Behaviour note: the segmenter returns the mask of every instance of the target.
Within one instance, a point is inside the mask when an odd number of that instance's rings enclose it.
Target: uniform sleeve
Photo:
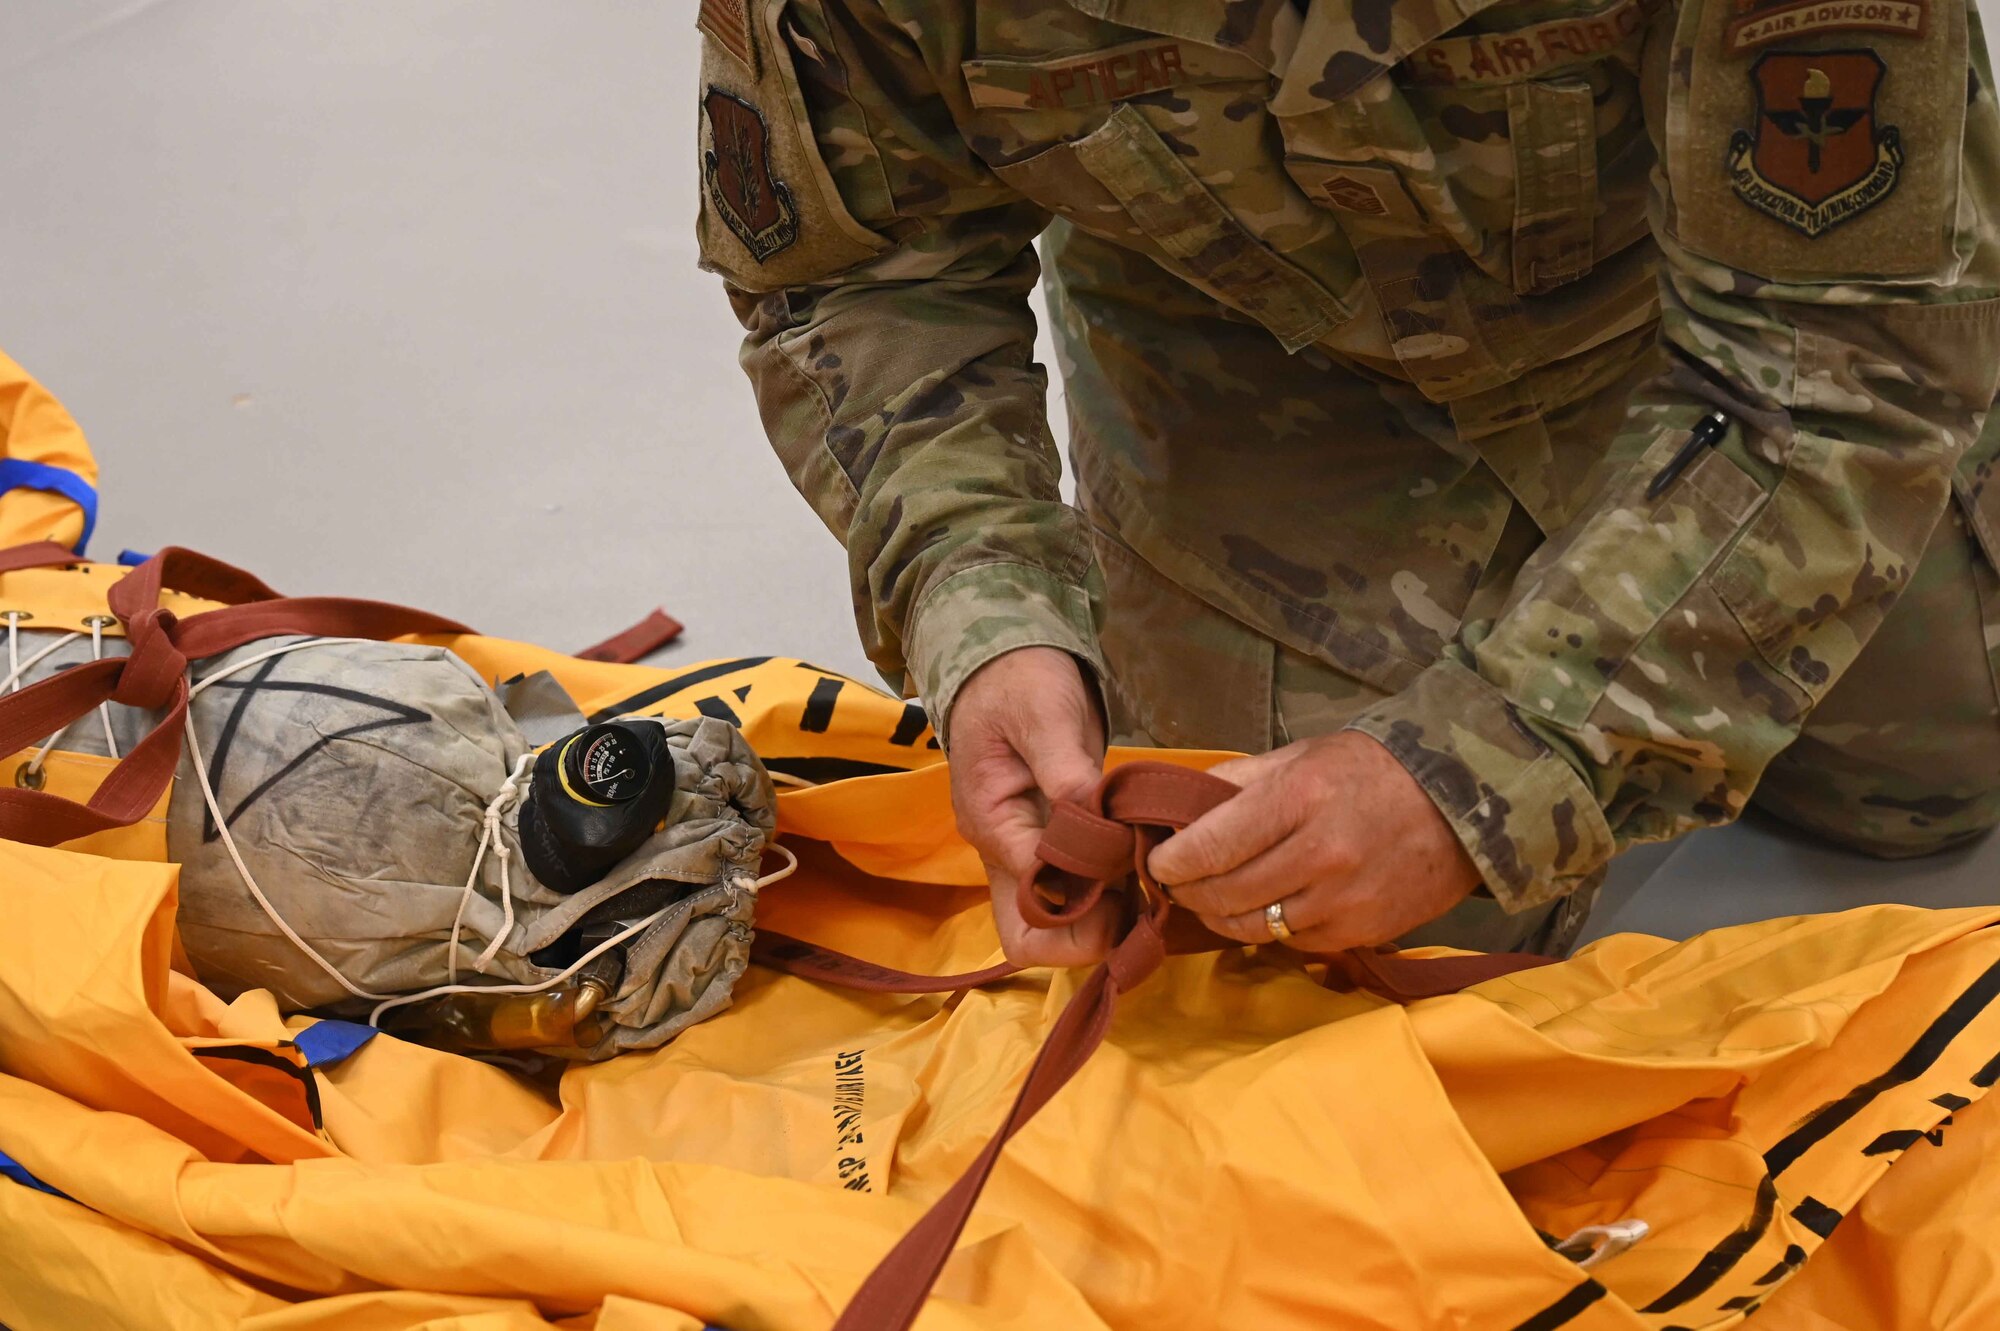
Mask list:
[[[702,138],[704,264],[723,275],[747,338],[741,351],[768,434],[794,483],[846,548],[857,620],[868,655],[894,686],[924,698],[942,735],[959,685],[982,664],[1007,650],[1039,644],[1067,650],[1101,674],[1093,621],[1097,579],[1082,518],[1059,498],[1060,462],[1046,425],[1045,371],[1031,359],[1036,324],[1027,299],[1039,273],[1032,242],[1048,218],[997,181],[961,140],[932,68],[958,66],[947,6],[927,7],[929,23],[898,25],[877,8],[835,0],[734,5],[705,0]]]
[[[1981,428],[2000,364],[2000,254],[1996,254],[2000,150],[1991,77],[1975,15],[1948,0],[1862,6],[1689,0],[1649,37],[1647,117],[1658,151],[1651,222],[1662,251],[1663,334],[1675,368],[1631,403],[1617,455],[1638,458],[1535,555],[1498,617],[1474,624],[1412,685],[1354,723],[1393,751],[1451,819],[1491,890],[1509,909],[1525,909],[1579,886],[1620,848],[1735,819],[1768,765],[1868,642],[1947,509],[1955,464]],[[1710,410],[1726,413],[1730,430],[1653,498],[1647,489]]]

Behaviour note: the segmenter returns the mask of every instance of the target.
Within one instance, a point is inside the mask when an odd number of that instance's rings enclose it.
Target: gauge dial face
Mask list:
[[[607,727],[595,733],[587,733],[572,744],[566,757],[572,781],[587,798],[604,803],[621,803],[638,795],[649,773],[649,765],[640,744],[622,728]]]

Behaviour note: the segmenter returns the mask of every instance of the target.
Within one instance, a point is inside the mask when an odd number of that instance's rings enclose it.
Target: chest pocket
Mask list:
[[[1530,314],[1520,298],[1545,296],[1591,273],[1599,260],[1642,237],[1648,148],[1639,107],[1638,56],[1651,0],[1604,0],[1578,16],[1508,29],[1504,6],[1417,7],[1427,12],[1370,39],[1337,6],[1315,7],[1273,107],[1284,129],[1288,167],[1300,186],[1342,220],[1383,309],[1394,349],[1406,372],[1433,400],[1449,401],[1494,387],[1568,350],[1542,335],[1557,320]],[[1500,31],[1438,31],[1472,15]]]
[[[1000,180],[1080,229],[1143,253],[1227,306],[1264,325],[1290,353],[1311,345],[1356,315],[1361,276],[1335,222],[1296,190],[1270,147],[1266,114],[1268,75],[1247,57],[1172,39],[1152,38],[1038,63],[979,59],[962,67],[983,130],[968,137]]]
[[[1143,239],[1160,262],[1211,296],[1266,326],[1289,353],[1314,344],[1355,313],[1309,274],[1270,248],[1217,199],[1136,109],[1121,103],[1104,124],[1083,138],[1057,146],[1021,168],[1002,168],[999,175],[1034,197],[1029,178],[1082,171],[1091,188],[1055,192],[1069,201],[1102,195],[1099,208],[1059,208],[1084,228],[1128,244]]]

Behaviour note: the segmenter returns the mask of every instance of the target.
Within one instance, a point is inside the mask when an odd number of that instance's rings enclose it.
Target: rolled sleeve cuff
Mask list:
[[[940,737],[947,737],[950,710],[963,683],[982,666],[1008,651],[1041,645],[1069,652],[1078,659],[1101,699],[1105,671],[1095,631],[1089,590],[1040,568],[1018,564],[990,564],[961,570],[931,588],[913,613],[909,658],[913,680]]]
[[[1447,657],[1428,667],[1410,686],[1363,713],[1347,726],[1379,741],[1406,767],[1450,822],[1495,899],[1509,912],[1525,911],[1581,887],[1615,852],[1614,838],[1602,810],[1576,769],[1529,728],[1500,691],[1467,667]]]

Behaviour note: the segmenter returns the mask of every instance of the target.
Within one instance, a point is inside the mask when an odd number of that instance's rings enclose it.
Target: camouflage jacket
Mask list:
[[[1976,444],[2000,371],[2000,126],[1977,13],[1948,0],[701,0],[703,262],[727,277],[767,430],[794,481],[849,550],[857,616],[872,659],[944,723],[959,684],[999,652],[1046,643],[1093,662],[1096,579],[1084,517],[1061,502],[1028,301],[1046,228],[1077,469],[1094,515],[1175,580],[1238,618],[1389,693],[1355,724],[1390,745],[1447,813],[1499,899],[1519,910],[1574,887],[1623,845],[1727,820],[1873,631],[1957,489],[1988,538],[2000,529],[2000,493]],[[1549,538],[1497,614],[1466,620],[1473,585],[1518,506]],[[1325,386],[1362,377],[1396,408],[1395,429],[1348,434]],[[1658,494],[1648,488],[1713,408],[1732,423]],[[1610,401],[1602,429],[1577,404]]]

